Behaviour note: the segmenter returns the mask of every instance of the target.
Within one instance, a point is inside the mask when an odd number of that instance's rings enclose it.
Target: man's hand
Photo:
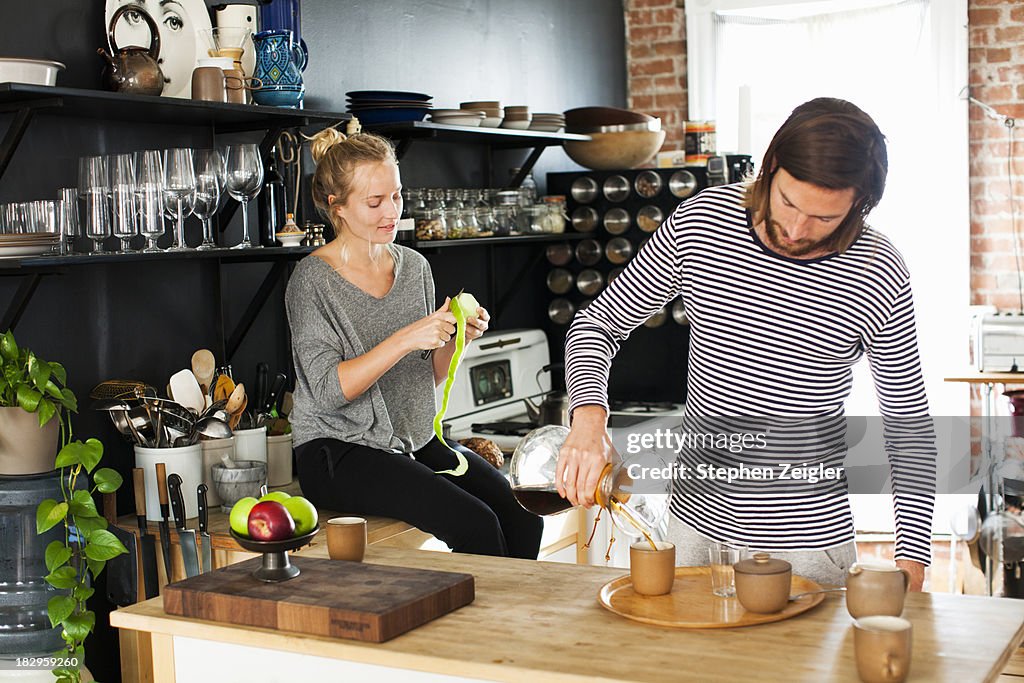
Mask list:
[[[897,567],[907,570],[910,576],[909,590],[916,592],[922,591],[925,572],[925,565],[919,562],[910,560],[896,560]]]

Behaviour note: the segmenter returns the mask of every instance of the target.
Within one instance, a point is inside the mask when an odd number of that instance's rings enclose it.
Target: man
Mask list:
[[[688,419],[715,421],[723,416],[762,416],[773,419],[818,419],[841,423],[855,363],[867,353],[883,418],[909,424],[909,429],[886,429],[886,447],[893,474],[897,564],[910,572],[912,589],[920,591],[929,561],[935,451],[918,353],[909,276],[900,254],[887,239],[864,222],[883,194],[887,170],[886,140],[870,117],[850,102],[820,97],[796,108],[771,141],[754,182],[709,188],[682,204],[610,287],[574,319],[566,341],[566,369],[573,428],[560,452],[556,476],[559,493],[574,503],[590,507],[598,479],[613,450],[607,427],[607,382],[612,358],[631,331],[677,296],[682,298],[691,325],[686,406]],[[795,572],[828,583],[840,583],[856,557],[845,477],[826,490],[804,482],[747,496],[743,490],[725,485],[699,496],[685,495],[674,485],[668,531],[683,564],[706,564],[711,541],[745,544],[791,561]],[[842,432],[836,442],[833,428],[823,461],[845,451]]]

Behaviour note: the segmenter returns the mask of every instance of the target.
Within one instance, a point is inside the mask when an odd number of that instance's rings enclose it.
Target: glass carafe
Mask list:
[[[654,539],[668,508],[671,480],[665,479],[635,481],[630,476],[632,465],[642,459],[644,467],[654,466],[663,470],[664,462],[650,462],[651,454],[641,454],[642,458],[625,461],[613,452],[613,461],[605,466],[594,494],[596,504],[608,510],[617,528],[629,536]],[[540,515],[551,515],[568,509],[573,505],[558,494],[555,483],[555,474],[559,451],[570,431],[564,426],[550,425],[533,430],[520,441],[513,453],[510,466],[510,481],[514,496],[525,509]]]

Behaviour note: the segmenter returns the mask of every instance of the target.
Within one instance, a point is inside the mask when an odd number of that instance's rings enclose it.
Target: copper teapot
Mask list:
[[[112,16],[108,29],[108,43],[109,53],[101,48],[96,51],[107,60],[108,64],[104,71],[104,83],[107,88],[114,91],[145,95],[160,95],[164,89],[165,78],[158,61],[160,46],[160,39],[157,25],[143,7],[129,4],[121,6]],[[116,23],[128,12],[135,13],[144,20],[150,29],[151,38],[150,47],[144,48],[139,46],[117,47],[114,35]]]

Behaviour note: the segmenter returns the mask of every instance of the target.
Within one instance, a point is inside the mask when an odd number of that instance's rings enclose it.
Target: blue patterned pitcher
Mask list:
[[[261,87],[253,91],[252,96],[257,103],[274,106],[297,107],[303,99],[304,89],[301,70],[305,65],[305,53],[293,42],[293,33],[289,30],[270,30],[259,32],[253,36],[256,60],[254,77],[263,83]]]

